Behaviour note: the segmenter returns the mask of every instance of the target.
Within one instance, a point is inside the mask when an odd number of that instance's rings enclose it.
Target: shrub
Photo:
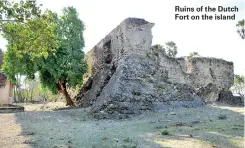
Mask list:
[[[170,135],[170,133],[166,130],[165,130],[161,132],[161,135]]]

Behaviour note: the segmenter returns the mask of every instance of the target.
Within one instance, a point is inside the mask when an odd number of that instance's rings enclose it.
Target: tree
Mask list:
[[[166,47],[166,49],[163,45],[157,44],[152,46],[152,50],[157,50],[170,57],[176,57],[177,53],[177,48],[176,43],[172,42],[174,41],[170,41],[165,43]]]
[[[239,22],[235,25],[238,27],[237,32],[243,40],[244,38],[245,40],[245,34],[244,23],[244,19],[240,21],[237,21]]]
[[[4,56],[4,61],[3,70],[4,72],[12,83],[16,83],[16,75],[26,75],[30,78],[33,78],[35,73],[37,69],[37,64],[43,57],[46,58],[50,54],[55,52],[58,45],[58,40],[53,32],[56,30],[57,26],[53,21],[54,16],[55,14],[50,11],[46,11],[42,13],[39,7],[36,3],[28,1],[21,1],[18,3],[13,2],[11,3],[7,1],[6,2],[0,1],[0,26],[1,32],[4,38],[8,41],[7,50]]]
[[[200,56],[198,52],[193,52],[189,53],[189,56],[188,57]]]
[[[167,55],[170,57],[176,57],[176,56],[178,52],[177,51],[177,47],[175,42],[171,41],[165,43],[166,45]]]
[[[234,77],[234,81],[233,92],[237,93],[244,96],[244,95],[243,92],[244,94],[245,85],[244,80],[244,76],[240,75],[235,75]]]
[[[49,88],[54,93],[61,92],[65,97],[68,105],[73,106],[74,104],[67,92],[67,87],[72,87],[82,83],[82,77],[86,70],[88,65],[83,61],[84,53],[82,50],[84,46],[84,40],[83,36],[84,26],[83,22],[78,18],[78,14],[75,8],[70,7],[63,9],[63,14],[60,18],[54,13],[48,10],[43,13],[35,3],[21,1],[20,3],[5,3],[1,1],[0,4],[0,11],[1,17],[0,19],[7,18],[6,20],[1,21],[0,25],[3,35],[8,42],[6,53],[4,55],[5,62],[3,66],[3,71],[13,83],[16,81],[16,76],[21,75],[25,75],[30,79],[34,79],[36,71],[39,73],[41,82],[43,86]]]
[[[19,2],[0,1],[0,29],[3,33],[3,37],[7,39],[8,42],[10,42],[9,46],[8,48],[12,48],[17,54],[20,57],[25,55],[28,53],[32,59],[39,58],[44,55],[46,58],[49,52],[54,52],[58,45],[57,40],[52,32],[55,30],[56,26],[55,24],[52,24],[52,19],[54,14],[49,11],[42,12],[39,6],[33,1],[28,1],[30,0],[24,1],[23,0]],[[10,43],[15,42],[14,45]]]
[[[159,44],[154,45],[152,46],[152,50],[157,50],[163,52],[165,55],[166,53],[165,48],[161,45]]]
[[[78,14],[75,8],[71,7],[63,9],[63,14],[58,21],[59,26],[58,31],[58,37],[60,41],[60,45],[57,49],[56,54],[49,56],[46,60],[45,58],[39,69],[41,82],[44,86],[49,88],[52,92],[57,93],[58,91],[64,95],[68,105],[73,107],[74,103],[71,99],[67,91],[67,87],[74,87],[78,84],[82,84],[83,75],[87,69],[87,65],[84,60],[84,52],[81,50],[84,46],[84,40],[83,36],[84,26],[83,22],[78,18]]]

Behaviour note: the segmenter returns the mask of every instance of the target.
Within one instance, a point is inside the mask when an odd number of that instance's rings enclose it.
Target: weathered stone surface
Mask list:
[[[217,87],[217,86],[211,83],[210,84],[206,85],[208,86],[202,87],[199,89],[198,90],[197,95],[201,97],[204,100],[208,102],[212,102],[217,100],[219,96],[220,91]]]
[[[88,79],[81,90],[80,94],[76,97],[77,103],[81,106],[92,106],[92,112],[99,118],[124,118],[134,114],[138,114],[147,110],[164,110],[169,107],[173,106],[178,107],[192,107],[205,104],[203,100],[209,100],[213,101],[217,100],[219,92],[223,87],[227,89],[233,85],[233,63],[219,59],[198,57],[190,58],[185,57],[179,58],[172,58],[165,55],[162,51],[151,48],[152,44],[152,39],[151,28],[155,25],[142,19],[129,18],[125,20],[90,51],[88,55],[93,55],[92,60],[92,74],[88,75]],[[214,91],[210,91],[210,95],[197,95],[209,91],[211,84]]]

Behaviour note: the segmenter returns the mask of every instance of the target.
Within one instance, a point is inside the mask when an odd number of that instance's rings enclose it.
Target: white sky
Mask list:
[[[237,30],[236,25],[237,21],[245,18],[244,9],[245,0],[167,0],[92,0],[64,0],[60,1],[44,0],[37,0],[38,3],[42,3],[45,7],[50,9],[53,11],[60,13],[63,7],[72,6],[76,8],[80,15],[81,20],[83,20],[86,26],[86,29],[84,33],[85,41],[85,50],[86,52],[94,46],[127,17],[134,17],[143,18],[148,21],[155,23],[155,25],[152,30],[153,36],[153,44],[163,44],[167,41],[172,41],[176,42],[179,51],[178,56],[183,56],[187,55],[191,52],[196,51],[203,56],[222,58],[223,59],[234,62],[235,69],[235,73],[245,75],[245,60],[244,56],[245,50],[245,41],[240,38],[236,31]],[[177,21],[174,19],[175,11],[174,6],[185,6],[189,7],[206,6],[237,6],[240,12],[236,13],[236,21],[218,20],[206,21],[198,20],[194,21],[190,20],[183,21]],[[2,39],[0,39],[0,48],[6,49],[6,42]],[[210,12],[202,12],[201,14],[215,14]],[[235,13],[222,13],[226,15]]]

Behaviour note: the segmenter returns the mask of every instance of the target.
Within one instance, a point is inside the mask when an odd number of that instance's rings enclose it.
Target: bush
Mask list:
[[[161,132],[161,135],[170,135],[170,133],[166,130],[165,130]]]

